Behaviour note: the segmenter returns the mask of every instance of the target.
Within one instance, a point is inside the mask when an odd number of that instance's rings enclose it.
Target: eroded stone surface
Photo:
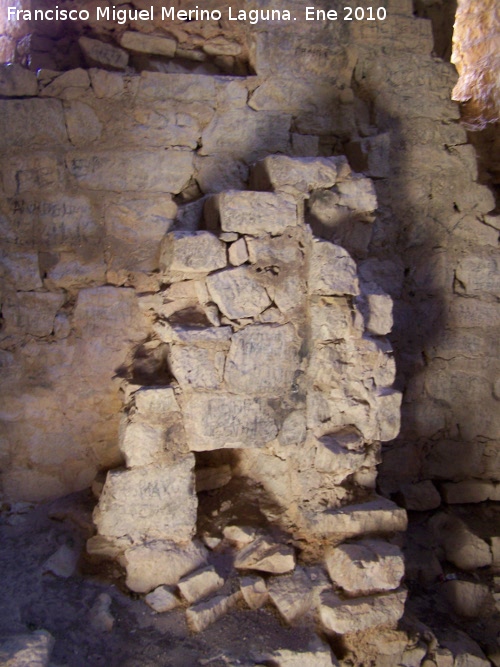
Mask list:
[[[359,293],[359,287],[356,272],[356,265],[346,250],[340,247],[324,241],[316,241],[313,245],[309,273],[309,290],[311,294],[326,295],[355,295]]]
[[[235,568],[244,570],[248,569],[261,571],[276,574],[282,574],[293,570],[295,563],[295,554],[293,548],[275,542],[265,537],[260,537],[239,551],[235,559]]]
[[[204,565],[206,561],[206,553],[204,548],[192,542],[180,544],[170,541],[154,541],[140,544],[125,551],[123,557],[127,575],[126,582],[127,586],[133,591],[141,593],[146,593],[162,585],[176,585],[182,576]]]
[[[262,577],[256,576],[247,576],[240,579],[240,588],[243,598],[248,606],[253,610],[261,608],[267,601],[269,597],[266,582]]]
[[[173,591],[173,587],[163,586],[159,586],[159,587],[147,594],[144,599],[146,603],[156,612],[161,613],[170,611],[180,605],[180,601]]]
[[[181,540],[188,540],[194,535],[196,516],[196,497],[194,493],[194,455],[187,455],[182,459],[174,463],[165,463],[152,466],[135,468],[131,470],[110,472],[94,515],[94,520],[100,533],[106,536],[118,538],[126,534],[135,540],[147,538]]]
[[[184,404],[185,427],[190,451],[199,451],[232,447],[262,447],[274,438],[278,432],[273,411],[265,399],[240,396],[226,393],[200,393],[186,396]]]
[[[404,563],[403,556],[399,548],[381,540],[363,540],[361,541],[342,545],[328,550],[326,554],[326,565],[332,581],[348,593],[354,595],[366,595],[378,592],[396,589],[399,585],[404,574]]]
[[[333,593],[324,593],[319,609],[320,618],[325,630],[339,634],[345,634],[353,632],[360,632],[381,625],[396,624],[403,614],[407,593],[404,589],[395,592],[367,597],[361,597],[350,600],[342,600]]]
[[[266,291],[256,279],[251,269],[245,266],[223,271],[210,275],[207,279],[207,285],[210,295],[223,314],[230,319],[235,319],[251,317],[258,315],[270,305],[271,301]]]
[[[223,586],[224,580],[220,577],[212,566],[211,566],[195,572],[180,580],[178,584],[178,588],[183,599],[190,604],[192,604],[214,593]]]
[[[313,588],[305,572],[298,568],[292,574],[280,577],[271,578],[269,582],[268,591],[269,597],[276,607],[281,616],[288,624],[292,624],[309,612],[313,602]]]
[[[160,266],[164,273],[166,280],[171,281],[190,279],[202,276],[226,266],[226,252],[225,245],[209,232],[196,232],[198,233],[176,232],[171,232],[164,237],[161,245]]]
[[[216,196],[216,206],[222,231],[227,232],[235,232],[257,237],[267,233],[274,235],[283,233],[287,226],[296,226],[297,220],[296,205],[291,198],[272,193],[231,191]]]
[[[298,364],[298,347],[293,325],[287,325],[280,327],[261,325],[252,325],[245,328],[233,336],[225,367],[225,380],[230,391],[244,395],[252,394],[277,396],[289,390]],[[271,355],[273,363],[268,363]]]
[[[213,598],[206,602],[199,603],[186,611],[186,617],[188,625],[193,632],[200,632],[215,622],[233,608],[241,598],[241,591],[225,596],[221,595]]]

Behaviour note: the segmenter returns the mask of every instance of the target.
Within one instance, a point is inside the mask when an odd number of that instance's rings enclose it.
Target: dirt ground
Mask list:
[[[314,628],[306,625],[293,628],[285,627],[271,607],[255,611],[238,609],[195,636],[187,628],[183,607],[162,615],[153,612],[140,597],[127,592],[119,566],[98,564],[85,557],[85,541],[92,531],[91,511],[95,501],[90,491],[34,507],[26,504],[4,505],[0,513],[0,641],[16,634],[42,629],[49,631],[56,638],[50,667],[194,667],[206,665],[212,667],[253,666],[274,650],[286,648],[303,652],[315,638]],[[494,652],[500,641],[500,615],[468,621],[453,616],[440,593],[439,577],[424,584],[418,576],[418,568],[412,562],[406,584],[410,592],[403,629],[410,628],[409,635],[423,622],[442,643],[457,629],[466,632],[476,640],[485,652]],[[64,544],[82,554],[75,573],[66,578],[46,572],[45,562]],[[414,517],[407,539],[407,550],[415,551],[424,568],[432,549],[425,534],[425,515]],[[99,630],[92,626],[93,607],[102,593],[110,595],[114,624],[111,632]],[[333,645],[339,658],[344,658],[344,664],[353,664],[352,656],[342,655],[342,642]],[[487,516],[482,518],[485,525],[492,521]],[[377,663],[376,656],[372,656],[372,665]],[[413,548],[420,544],[420,551]]]

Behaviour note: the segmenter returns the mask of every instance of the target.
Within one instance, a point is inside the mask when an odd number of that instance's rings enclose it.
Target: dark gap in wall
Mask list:
[[[414,16],[421,18],[425,18],[431,20],[434,40],[434,55],[448,62],[451,60],[453,31],[456,11],[457,9],[457,0],[414,0]]]
[[[221,538],[223,530],[227,525],[248,526],[254,528],[264,528],[268,526],[268,521],[262,510],[263,505],[269,504],[261,485],[248,478],[238,474],[238,466],[240,453],[239,449],[222,449],[211,451],[195,452],[196,462],[195,470],[198,499],[198,514],[197,527],[199,536],[208,535]]]

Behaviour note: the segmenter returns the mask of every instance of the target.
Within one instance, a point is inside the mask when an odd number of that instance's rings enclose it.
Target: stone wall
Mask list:
[[[165,288],[159,265],[159,243],[167,230],[198,228],[203,195],[247,187],[249,165],[271,153],[308,157],[346,153],[354,169],[374,179],[379,209],[354,216],[337,192],[327,189],[306,201],[305,215],[315,234],[345,246],[356,260],[361,279],[374,280],[395,300],[392,340],[398,369],[398,387],[403,393],[401,434],[386,450],[380,483],[385,493],[405,492],[407,506],[427,507],[441,501],[424,480],[459,483],[472,478],[486,484],[488,497],[495,497],[498,471],[498,223],[490,190],[477,184],[476,157],[459,122],[458,107],[449,100],[457,76],[451,66],[433,57],[431,22],[414,18],[412,3],[385,1],[389,17],[383,22],[279,22],[241,25],[241,34],[206,33],[193,23],[187,36],[173,29],[157,35],[208,55],[198,74],[186,74],[185,54],[161,57],[162,66],[152,65],[154,52],[135,62],[136,51],[122,47],[120,30],[111,25],[106,35],[79,27],[74,38],[97,37],[126,54],[137,65],[121,72],[110,71],[120,52],[83,42],[78,51],[78,68],[62,73],[42,69],[36,76],[9,66],[2,72],[2,273],[3,438],[4,492],[10,497],[39,499],[87,486],[99,468],[113,467],[122,461],[117,446],[120,379],[168,384],[172,372],[152,325],[147,296]],[[257,75],[238,77],[213,75],[214,56],[203,46],[223,38],[240,45],[243,60]],[[43,53],[64,51],[53,37]],[[240,54],[227,66],[233,73]],[[303,5],[292,3],[286,6],[300,12]],[[91,48],[101,59],[87,59]],[[169,73],[144,70],[172,68]]]
[[[371,181],[352,173],[345,158],[290,158],[282,155],[265,158],[252,169],[253,191],[225,191],[207,199],[202,219],[210,231],[171,231],[161,240],[160,275],[169,288],[148,298],[156,319],[154,330],[164,346],[173,378],[169,386],[157,387],[129,384],[119,443],[126,467],[109,472],[93,517],[99,533],[88,541],[89,554],[114,558],[125,567],[127,586],[138,593],[165,594],[165,587],[176,585],[190,606],[186,613],[189,626],[198,632],[242,598],[254,609],[270,597],[285,622],[292,624],[306,617],[318,617],[325,631],[342,635],[397,622],[403,613],[406,591],[399,587],[404,568],[400,547],[383,540],[406,528],[406,512],[375,493],[376,466],[379,460],[380,442],[392,439],[398,432],[401,394],[392,389],[396,369],[387,335],[392,326],[392,301],[373,281],[358,277],[355,262],[343,247],[314,237],[304,222],[304,201],[333,193],[353,217],[362,218],[377,205]],[[228,553],[236,571],[250,571],[254,577],[236,579],[237,592],[227,595],[236,573],[228,569],[226,582],[214,573],[218,556]],[[332,585],[318,574],[320,561],[328,568]],[[220,589],[221,595],[196,605],[199,598]]]

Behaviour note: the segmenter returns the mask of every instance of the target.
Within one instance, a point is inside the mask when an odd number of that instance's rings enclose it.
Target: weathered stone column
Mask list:
[[[267,580],[240,580],[241,595],[260,605],[269,597],[288,624],[307,614],[316,615],[327,633],[344,634],[399,621],[407,592],[398,586],[405,571],[401,551],[386,538],[406,528],[406,512],[374,492],[381,442],[394,438],[399,430],[401,394],[392,388],[396,369],[386,335],[392,328],[392,301],[367,273],[359,277],[356,264],[346,248],[323,238],[315,238],[305,220],[306,199],[310,215],[320,215],[320,197],[334,199],[335,218],[323,221],[331,238],[357,250],[368,237],[376,203],[372,181],[352,173],[345,158],[292,158],[274,155],[257,164],[252,174],[252,191],[227,191],[207,199],[204,212],[204,231],[169,231],[161,243],[160,265],[165,289],[150,298],[156,317],[155,334],[167,347],[168,364],[173,377],[171,387],[130,386],[119,444],[127,468],[110,472],[94,516],[99,534],[88,542],[89,553],[115,557],[126,567],[128,587],[142,593],[167,584],[189,589],[215,579],[210,566],[190,576],[190,572],[212,560],[210,551],[220,545],[234,554],[234,569],[226,583],[216,581],[228,593],[188,609],[187,617],[192,629],[201,630],[236,603],[231,582],[240,571],[259,571]],[[227,519],[222,508],[211,513],[209,532],[196,530],[199,491],[220,489],[235,482],[224,504],[234,507]],[[255,508],[258,519],[248,525],[248,511],[237,512],[247,488],[253,489],[245,502]],[[260,587],[263,596],[249,594],[253,586]],[[296,565],[298,543],[303,566]],[[223,452],[231,464],[220,465]],[[324,572],[318,580],[315,567]]]

